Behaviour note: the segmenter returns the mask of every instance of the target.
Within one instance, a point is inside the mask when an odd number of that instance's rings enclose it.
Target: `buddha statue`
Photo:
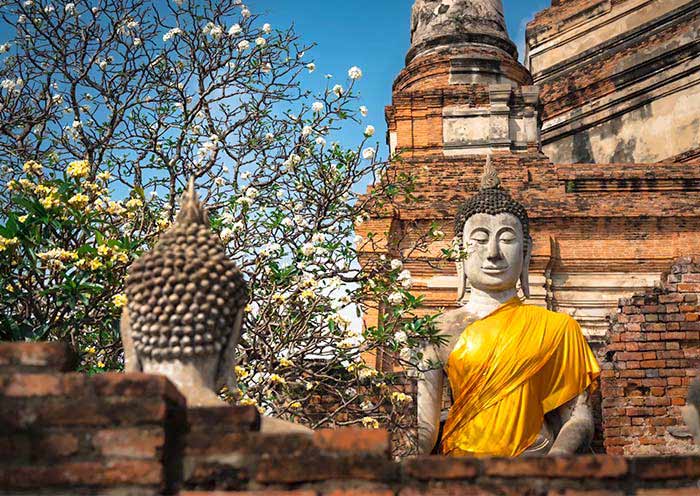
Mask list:
[[[696,444],[700,445],[700,377],[697,377],[690,385],[687,400],[687,404],[681,408],[681,413],[686,424],[696,443]]]
[[[181,207],[173,224],[160,238],[154,248],[137,259],[129,268],[126,283],[127,305],[123,312],[120,324],[125,358],[125,371],[139,371],[167,376],[185,397],[189,407],[227,406],[217,393],[224,385],[231,389],[236,386],[234,371],[236,360],[236,350],[241,334],[244,308],[248,299],[247,286],[239,269],[227,256],[223,245],[217,235],[211,231],[207,212],[198,199],[192,180],[182,197]],[[263,415],[260,430],[267,432],[313,432],[303,426]]]
[[[480,190],[459,209],[455,224],[456,235],[460,236],[466,257],[458,262],[459,300],[464,300],[467,286],[471,288],[467,301],[461,307],[444,313],[440,318],[439,327],[448,340],[443,346],[428,346],[424,351],[424,365],[441,363],[444,369],[434,368],[420,375],[418,383],[418,432],[419,452],[427,454],[434,450],[438,436],[442,401],[444,372],[448,377],[453,397],[439,445],[440,452],[448,456],[514,456],[571,454],[585,448],[592,438],[594,426],[589,397],[590,389],[601,370],[576,321],[568,315],[525,304],[518,295],[518,280],[524,297],[529,297],[528,269],[532,248],[527,211],[503,189],[488,158]]]

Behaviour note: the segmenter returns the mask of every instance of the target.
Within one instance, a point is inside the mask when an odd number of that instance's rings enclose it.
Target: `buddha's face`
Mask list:
[[[466,222],[463,233],[463,239],[468,255],[465,265],[466,276],[471,287],[489,293],[501,292],[515,287],[523,269],[524,259],[524,239],[523,230],[520,220],[514,215],[507,213],[502,213],[494,215],[480,213],[472,216]]]

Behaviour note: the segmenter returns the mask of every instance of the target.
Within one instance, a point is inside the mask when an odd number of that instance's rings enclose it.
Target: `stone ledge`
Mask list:
[[[23,372],[65,372],[74,370],[77,364],[77,356],[67,343],[59,342],[0,342],[0,373]]]

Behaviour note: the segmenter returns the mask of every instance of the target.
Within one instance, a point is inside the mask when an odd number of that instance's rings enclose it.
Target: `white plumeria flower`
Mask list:
[[[223,186],[225,183],[225,179],[222,177],[217,177],[216,179],[215,177],[214,183],[218,186]]]
[[[318,113],[322,112],[325,106],[324,105],[322,102],[317,101],[312,104],[312,108],[313,112]]]
[[[228,33],[229,36],[234,36],[242,32],[242,29],[240,25],[238,24],[234,24],[229,28]]]
[[[403,266],[403,264],[401,260],[397,259],[393,259],[392,261],[391,259],[390,265],[392,270],[397,270],[402,268]]]
[[[291,218],[287,217],[282,220],[281,225],[285,227],[291,227],[294,225],[294,221]]]
[[[184,32],[178,27],[176,27],[171,29],[163,35],[163,41],[166,42],[173,38],[175,36],[180,35]]]
[[[402,360],[406,361],[410,361],[412,357],[412,350],[409,348],[405,347],[400,350],[399,354],[399,358]]]
[[[269,23],[265,23],[262,28],[262,31],[266,34],[267,34],[271,33],[272,29],[270,24]]]
[[[264,73],[270,73],[272,69],[272,65],[270,63],[266,63],[262,66],[261,71]]]
[[[139,38],[137,37],[133,39],[133,46],[137,47],[141,45],[142,44],[142,40]]]
[[[342,95],[344,91],[343,87],[339,84],[337,84],[333,87],[332,91],[335,95],[339,97],[342,96]]]
[[[395,333],[394,338],[395,342],[401,344],[406,342],[408,338],[407,333],[403,331],[399,331]]]
[[[27,17],[23,14],[22,14],[18,16],[17,22],[18,24],[22,24],[27,22]]]
[[[233,238],[234,234],[234,232],[231,228],[227,227],[225,227],[221,230],[220,235],[221,239],[225,242],[229,241]]]
[[[403,300],[403,294],[399,292],[394,292],[389,295],[387,299],[389,303],[393,305],[397,305],[401,303]]]
[[[99,66],[101,70],[106,70],[107,66],[108,68],[108,63],[106,60],[102,60],[99,62]]]
[[[251,174],[249,171],[245,171],[243,172],[242,172],[240,177],[241,177],[242,180],[246,180],[250,178]]]
[[[262,47],[266,45],[267,41],[264,37],[258,37],[257,39],[256,37],[255,43],[258,47]]]
[[[10,45],[9,43],[5,43],[1,45],[0,46],[0,54],[2,54],[7,53],[10,49]]]
[[[360,112],[363,117],[366,117],[368,113],[368,111],[367,107],[363,105],[364,106],[360,106],[359,109]]]
[[[348,74],[348,75],[352,80],[356,80],[361,78],[363,74],[361,69],[356,66],[354,66],[349,69]]]
[[[376,152],[375,152],[374,148],[369,147],[365,149],[364,149],[362,153],[362,157],[367,160],[370,160],[374,158]]]
[[[375,130],[374,126],[370,125],[368,125],[365,130],[363,134],[367,137],[371,137],[375,134]]]
[[[251,186],[245,189],[245,196],[248,198],[253,199],[257,197],[259,193],[259,191],[254,187]]]
[[[309,73],[313,73],[315,71],[316,67],[317,66],[313,63],[310,63],[306,65],[307,70],[308,68]]]
[[[274,139],[274,135],[271,133],[266,133],[265,138],[268,141],[272,141]]]
[[[179,7],[181,7],[183,5],[184,1],[185,0],[173,0],[174,3]]]
[[[315,141],[316,144],[322,147],[325,147],[326,143],[326,140],[322,137],[317,137]]]
[[[242,40],[237,45],[239,50],[242,51],[248,50],[250,47],[250,42],[246,40]]]
[[[313,130],[311,126],[304,126],[302,130],[302,135],[305,136],[305,137],[310,135],[313,131]]]
[[[75,4],[73,3],[68,3],[64,6],[64,10],[66,14],[71,14],[75,13]]]
[[[245,5],[241,11],[241,15],[243,18],[247,18],[250,17],[251,13],[251,12]]]
[[[314,244],[310,242],[308,242],[301,246],[301,251],[304,256],[310,256],[314,253],[316,248]]]

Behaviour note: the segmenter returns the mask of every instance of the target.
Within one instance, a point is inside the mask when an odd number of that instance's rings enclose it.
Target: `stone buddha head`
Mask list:
[[[464,300],[467,286],[490,294],[515,289],[519,280],[525,297],[530,297],[528,274],[532,244],[527,213],[523,205],[512,199],[506,190],[502,188],[496,171],[488,157],[479,192],[464,203],[458,211],[455,222],[455,236],[461,239],[461,248],[467,256],[457,262],[458,276],[458,301]]]
[[[216,392],[224,385],[233,386],[233,368],[235,361],[235,351],[241,333],[243,309],[247,301],[247,288],[241,272],[227,256],[223,245],[217,235],[211,231],[206,209],[199,203],[192,181],[181,199],[181,208],[173,224],[160,238],[154,248],[137,259],[129,269],[126,284],[128,303],[122,318],[122,335],[125,351],[126,370],[147,372],[166,375],[175,383],[192,406],[217,405],[220,401]]]

